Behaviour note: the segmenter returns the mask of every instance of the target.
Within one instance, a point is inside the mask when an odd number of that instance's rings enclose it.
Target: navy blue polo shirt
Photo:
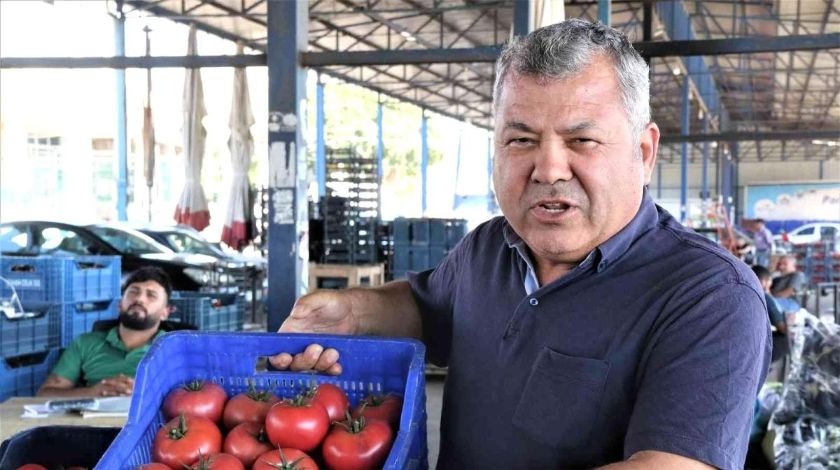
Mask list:
[[[645,195],[639,211],[630,224],[588,256],[585,261],[564,276],[527,294],[524,281],[529,266],[513,245],[518,237],[503,218],[494,218],[475,229],[435,269],[408,277],[422,314],[423,333],[430,361],[448,367],[441,423],[441,446],[438,468],[588,468],[620,461],[641,450],[658,450],[690,457],[723,469],[743,469],[756,395],[768,369],[771,341],[763,291],[748,266],[703,237],[683,227]]]

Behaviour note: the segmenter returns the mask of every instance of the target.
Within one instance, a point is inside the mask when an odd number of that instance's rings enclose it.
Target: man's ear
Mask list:
[[[650,184],[652,174],[657,158],[658,148],[660,133],[658,127],[655,123],[651,122],[645,128],[640,135],[639,142],[639,149],[644,167],[644,185]]]
[[[174,306],[170,304],[164,309],[164,312],[161,317],[160,320],[166,320],[171,314],[177,310],[177,307]]]

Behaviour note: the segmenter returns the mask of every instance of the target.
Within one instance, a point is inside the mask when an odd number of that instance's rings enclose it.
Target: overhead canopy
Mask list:
[[[661,43],[661,47],[646,49],[651,56],[653,116],[667,138],[659,156],[667,161],[679,155],[679,145],[667,143],[680,141],[681,91],[684,75],[689,72],[692,82],[691,134],[704,133],[704,118],[711,116],[708,133],[727,133],[727,138],[737,141],[740,160],[797,160],[835,158],[838,148],[825,145],[825,141],[840,141],[837,70],[840,59],[840,12],[832,2],[809,0],[771,1],[747,0],[730,1],[688,0],[651,2],[650,41]],[[309,51],[303,62],[336,63],[332,56],[316,53],[337,52],[347,60],[365,59],[369,65],[317,65],[317,70],[449,116],[490,129],[494,50],[510,37],[514,15],[513,0],[472,0],[437,2],[422,0],[310,0]],[[194,21],[203,30],[266,51],[266,2],[262,0],[165,0],[153,1],[127,0],[129,6],[178,21]],[[639,44],[644,38],[646,1],[612,1],[611,24]],[[429,51],[431,57],[450,57],[451,63],[384,64],[403,51]],[[597,1],[566,0],[565,18],[598,19]],[[708,40],[697,64],[677,55],[690,52],[685,45],[668,44],[672,40]],[[483,46],[486,61],[460,63],[466,57],[474,57]],[[738,50],[763,50],[751,53],[725,53]],[[367,56],[351,55],[363,51]]]

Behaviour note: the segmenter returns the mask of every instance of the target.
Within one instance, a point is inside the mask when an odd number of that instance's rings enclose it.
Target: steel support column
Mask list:
[[[422,110],[421,125],[421,185],[422,203],[421,207],[422,211],[421,213],[424,218],[427,210],[427,171],[429,154],[428,153],[428,134],[426,109]]]
[[[487,144],[487,204],[488,212],[492,213],[496,208],[493,190],[493,182],[492,178],[493,164],[493,138],[491,133],[488,133]]]
[[[738,190],[739,184],[739,171],[740,167],[739,146],[739,142],[732,142],[731,145],[732,160],[731,165],[731,178],[730,207],[731,220],[733,224],[740,220],[739,200],[739,194]]]
[[[688,203],[687,199],[688,187],[688,180],[687,176],[688,166],[688,153],[689,151],[688,142],[683,141],[681,145],[681,155],[680,178],[681,183],[680,192],[680,222],[685,222],[688,217]],[[689,77],[685,76],[683,80],[682,98],[681,131],[682,135],[688,135],[690,131],[690,114],[691,110],[690,95],[691,90]]]
[[[522,36],[528,34],[530,11],[529,0],[514,0],[513,15],[513,35]]]
[[[127,189],[128,185],[127,154],[127,129],[126,92],[125,69],[115,69],[117,129],[116,142],[118,169],[117,186],[117,220],[122,221],[127,221]],[[114,18],[115,56],[125,56],[125,19],[120,5],[119,11]]]
[[[288,2],[271,1],[267,3],[267,45],[269,122],[268,127],[269,165],[268,266],[267,327],[269,331],[276,331],[290,311],[297,297],[306,291],[308,255],[306,248],[308,241],[308,211],[306,195],[306,161],[301,117],[303,111],[300,107],[305,106],[306,74],[298,62],[299,53],[307,47],[308,1]]]
[[[382,203],[381,199],[384,169],[383,165],[384,161],[384,144],[383,121],[383,116],[384,112],[383,101],[381,94],[378,96],[377,113],[377,146],[376,150],[377,166],[377,184],[378,202],[377,207],[378,213],[378,217],[381,218],[381,211]]]
[[[611,25],[611,0],[598,0],[598,20],[602,23],[606,25]]]
[[[316,96],[316,174],[319,198],[324,198],[326,194],[326,167],[325,144],[325,124],[324,101],[324,86],[320,72],[317,77]]]
[[[709,146],[709,142],[704,142],[702,148],[702,165],[701,188],[700,196],[704,203],[709,199],[708,174]],[[708,133],[710,116],[706,112],[703,119],[703,129],[704,133]]]
[[[657,197],[656,195],[657,200],[661,200],[662,196],[662,170],[663,166],[660,162],[656,165],[657,167],[657,181],[656,185],[657,189]]]

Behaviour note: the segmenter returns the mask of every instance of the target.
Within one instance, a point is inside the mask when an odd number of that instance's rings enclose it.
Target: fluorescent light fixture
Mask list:
[[[674,76],[680,76],[681,74],[682,73],[680,68],[679,67],[675,67],[672,72]]]
[[[410,42],[416,41],[416,37],[415,37],[410,33],[407,31],[401,31],[400,34],[402,36],[408,41],[412,41]]]

